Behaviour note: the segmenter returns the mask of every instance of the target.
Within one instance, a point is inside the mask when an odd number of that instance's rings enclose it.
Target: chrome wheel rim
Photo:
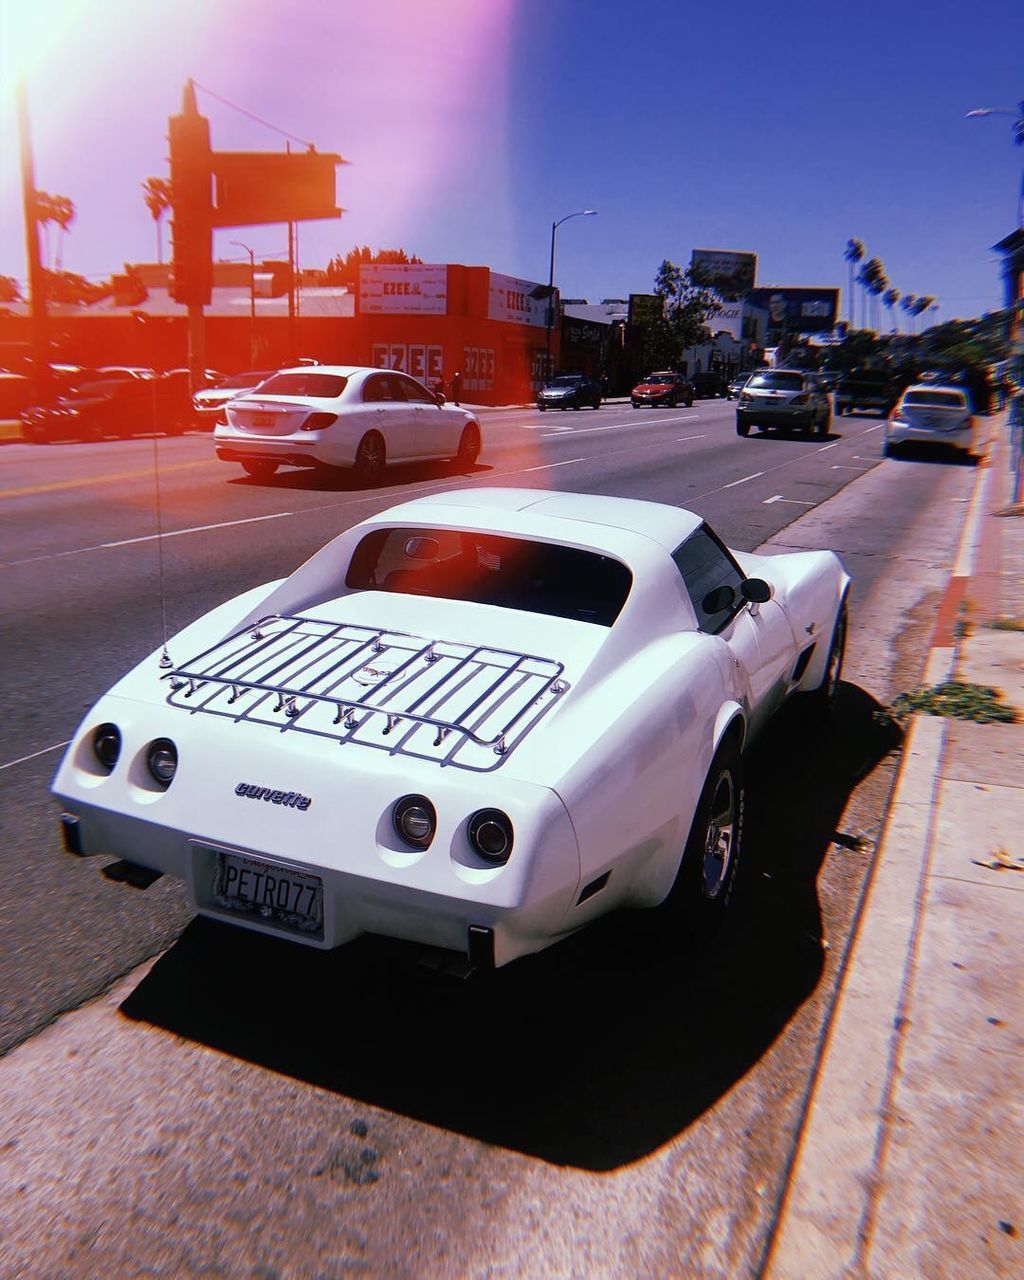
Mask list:
[[[736,797],[732,773],[722,772],[717,782],[708,822],[704,845],[702,872],[702,891],[705,898],[714,899],[718,897],[727,883],[734,852],[736,832]]]
[[[380,444],[376,439],[364,441],[361,451],[361,463],[364,470],[370,474],[376,474],[382,466],[382,452]]]

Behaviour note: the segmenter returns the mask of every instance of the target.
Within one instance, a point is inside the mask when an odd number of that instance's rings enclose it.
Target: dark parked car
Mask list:
[[[192,412],[187,371],[176,370],[161,376],[132,368],[110,368],[82,372],[81,379],[57,397],[52,404],[27,408],[21,415],[23,436],[28,442],[41,443],[61,439],[100,439],[110,435],[128,435],[158,431],[177,433],[190,426]]]
[[[584,374],[561,374],[556,376],[538,393],[537,408],[541,411],[551,408],[566,409],[570,408],[577,409],[588,406],[596,410],[601,406],[602,392],[599,384]]]
[[[887,418],[898,400],[899,388],[895,380],[889,373],[879,370],[857,370],[844,375],[838,382],[835,389],[835,410],[838,415],[850,414],[856,411],[868,411]]]
[[[727,383],[724,375],[716,371],[702,371],[694,374],[692,380],[695,389],[695,393],[698,398],[710,398],[727,395]]]
[[[682,402],[688,406],[693,404],[695,393],[694,385],[680,373],[673,371],[662,371],[649,374],[638,383],[631,391],[631,403],[634,408],[648,405],[675,406]]]
[[[736,399],[746,384],[753,374],[754,370],[748,370],[736,374],[727,385],[726,394],[727,399]]]

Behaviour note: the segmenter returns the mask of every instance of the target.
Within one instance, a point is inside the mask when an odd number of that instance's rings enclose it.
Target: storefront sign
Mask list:
[[[546,323],[547,287],[537,283],[490,272],[489,277],[489,293],[488,318],[492,320],[544,327]]]
[[[362,314],[445,314],[447,310],[447,266],[423,264],[374,264],[359,266],[359,309]]]

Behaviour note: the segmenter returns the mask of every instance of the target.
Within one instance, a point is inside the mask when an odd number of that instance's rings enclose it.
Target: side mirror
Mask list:
[[[719,613],[734,606],[736,594],[733,588],[727,584],[712,589],[706,594],[701,603],[701,607],[704,613],[708,615]]]
[[[769,583],[759,578],[751,578],[743,581],[740,586],[741,593],[745,601],[754,604],[760,604],[767,603],[772,597],[773,592]]]

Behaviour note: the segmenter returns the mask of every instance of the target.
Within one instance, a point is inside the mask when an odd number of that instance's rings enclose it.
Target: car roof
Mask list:
[[[494,532],[542,538],[551,537],[551,520],[585,526],[587,530],[566,528],[564,537],[571,541],[583,541],[593,547],[614,551],[622,543],[613,530],[644,537],[671,552],[703,524],[702,517],[684,509],[646,500],[509,487],[469,487],[425,496],[381,512],[373,521],[399,522],[403,520],[434,521],[441,526],[462,519]]]
[[[421,380],[403,370],[386,369],[369,366],[335,365],[301,365],[290,366],[272,371],[267,376],[275,376],[281,374],[300,374],[304,375],[321,374],[354,378],[361,375],[380,374],[399,374],[419,382]]]

